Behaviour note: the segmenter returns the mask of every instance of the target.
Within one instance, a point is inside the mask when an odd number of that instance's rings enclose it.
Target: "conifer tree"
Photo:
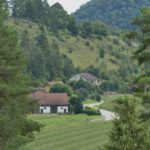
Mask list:
[[[148,121],[150,124],[150,33],[150,10],[149,8],[145,8],[141,10],[141,15],[138,17],[134,19],[133,24],[139,27],[139,32],[136,33],[136,35],[140,36],[141,43],[139,48],[135,53],[135,57],[138,59],[139,63],[139,64],[143,64],[145,67],[145,73],[139,77],[136,81],[136,83],[138,86],[137,92],[136,94],[140,97],[142,98],[143,105],[145,108],[145,110],[142,115],[143,120]]]
[[[109,143],[102,149],[105,150],[149,150],[150,142],[149,143],[150,137],[148,127],[139,117],[140,114],[137,108],[137,101],[139,100],[134,97],[130,96],[126,96],[124,97],[120,97],[117,101],[116,109],[117,113],[117,117],[113,122],[113,127],[110,133],[109,139],[110,137]]]
[[[21,146],[32,139],[32,132],[40,129],[40,125],[27,119],[25,114],[29,113],[28,112],[28,105],[30,102],[27,97],[28,92],[29,82],[27,75],[25,73],[25,64],[24,57],[18,46],[18,40],[16,32],[10,27],[8,27],[5,23],[5,19],[7,18],[6,13],[5,9],[4,11],[6,1],[2,0],[0,0],[0,150],[17,150]]]

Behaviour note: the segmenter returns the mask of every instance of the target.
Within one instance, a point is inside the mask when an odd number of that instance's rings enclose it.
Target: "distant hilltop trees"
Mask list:
[[[81,7],[80,9],[75,12],[74,16],[81,20],[100,20],[113,27],[117,27],[121,29],[129,29],[134,28],[134,26],[130,24],[132,19],[140,14],[140,10],[141,8],[150,6],[150,1],[148,0],[93,0],[82,6]]]

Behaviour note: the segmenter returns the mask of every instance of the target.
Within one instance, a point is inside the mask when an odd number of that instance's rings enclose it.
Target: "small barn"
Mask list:
[[[41,114],[64,114],[68,113],[68,110],[69,102],[67,93],[57,93],[59,94],[52,93],[52,94],[42,91],[34,91],[36,92],[32,93],[32,97],[34,100],[38,100],[40,105],[40,106],[39,110]]]

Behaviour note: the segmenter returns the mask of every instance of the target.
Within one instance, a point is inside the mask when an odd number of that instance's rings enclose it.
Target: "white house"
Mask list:
[[[34,91],[36,92],[32,93],[32,98],[39,101],[40,106],[39,110],[41,114],[64,114],[68,113],[68,108],[69,104],[68,97],[66,93],[50,94],[46,92],[42,91]]]
[[[70,82],[74,82],[72,81],[77,82],[79,82],[77,81],[83,80],[91,84],[92,85],[96,85],[97,86],[101,84],[102,83],[100,79],[99,79],[93,75],[89,73],[80,73],[74,76],[70,79]]]

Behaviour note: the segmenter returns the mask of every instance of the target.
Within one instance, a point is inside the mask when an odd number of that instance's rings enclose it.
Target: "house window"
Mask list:
[[[44,109],[47,109],[45,106]]]
[[[63,107],[60,108],[63,109]]]

